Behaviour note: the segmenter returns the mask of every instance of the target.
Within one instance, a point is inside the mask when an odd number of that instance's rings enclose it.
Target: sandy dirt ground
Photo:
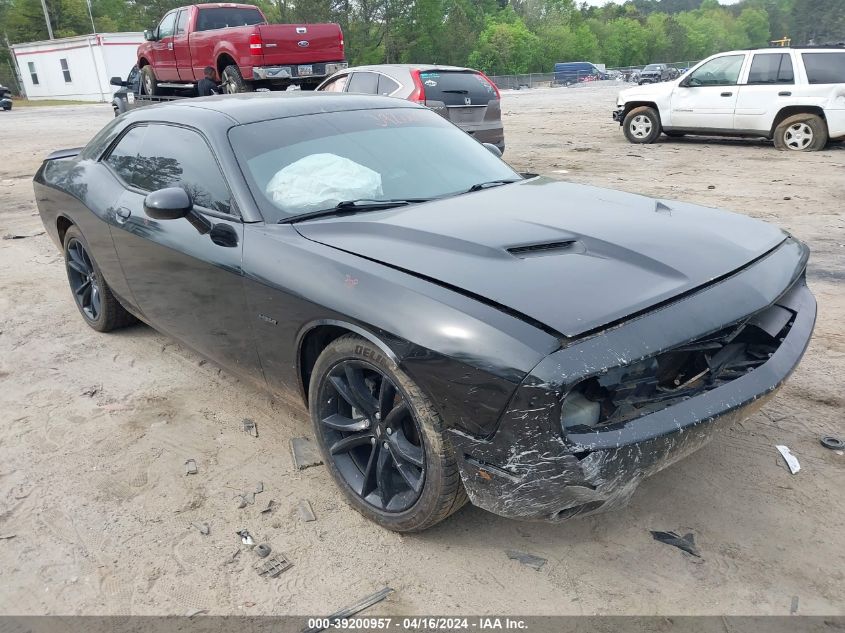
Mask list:
[[[796,596],[799,614],[845,614],[845,457],[820,446],[818,436],[843,433],[845,354],[845,145],[806,155],[780,153],[763,141],[667,139],[650,146],[630,146],[610,118],[617,87],[592,86],[517,92],[503,96],[509,160],[515,167],[576,181],[727,208],[773,222],[808,242],[813,251],[808,280],[819,301],[819,321],[809,352],[789,383],[758,415],[720,435],[703,450],[645,481],[626,510],[558,525],[513,522],[469,507],[422,535],[401,536],[378,528],[347,507],[323,466],[294,471],[288,444],[292,437],[313,435],[304,412],[226,374],[178,343],[142,325],[104,336],[85,327],[71,299],[60,254],[42,231],[30,180],[46,152],[84,144],[112,116],[108,105],[30,109],[0,114],[4,156],[0,163],[0,235],[30,236],[0,243],[0,538],[0,614],[183,614],[205,609],[212,614],[327,614],[387,585],[396,592],[369,614],[788,614]],[[258,576],[254,556],[234,533],[243,528],[288,557],[295,565],[275,580]],[[700,559],[653,540],[648,530],[692,531],[701,552]],[[786,443],[802,462],[800,474],[790,475],[773,445]],[[505,556],[513,548],[548,560],[538,572]],[[260,483],[265,486],[255,503],[239,510],[233,496]],[[309,500],[318,520],[303,523],[295,508],[301,500]],[[258,422],[258,439],[242,432],[245,416]],[[185,476],[184,461],[196,459],[198,474]],[[205,536],[193,525],[206,522],[211,531]],[[276,503],[271,513],[259,513],[271,499]]]

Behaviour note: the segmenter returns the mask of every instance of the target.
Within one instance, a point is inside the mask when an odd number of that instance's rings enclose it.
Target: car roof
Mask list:
[[[264,120],[300,116],[321,113],[390,108],[420,108],[424,107],[408,101],[379,96],[307,91],[293,91],[291,92],[264,92],[182,99],[130,111],[133,119],[160,120],[182,119],[193,109],[197,109],[222,114],[235,124],[246,124]]]
[[[387,72],[391,70],[401,70],[405,71],[416,70],[423,72],[438,71],[459,71],[480,72],[471,68],[447,65],[431,64],[380,64],[376,65],[365,65],[346,68],[344,72],[353,71],[376,71]]]

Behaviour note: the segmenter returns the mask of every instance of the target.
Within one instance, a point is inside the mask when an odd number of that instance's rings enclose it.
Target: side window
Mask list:
[[[116,174],[127,184],[132,185],[135,167],[142,141],[147,130],[146,126],[138,126],[129,130],[118,142],[104,162],[109,165]]]
[[[181,187],[187,191],[196,205],[222,213],[232,213],[231,197],[219,167],[204,139],[197,133],[188,129],[160,124],[149,124],[137,159],[132,183],[144,191],[153,191],[169,187]]]
[[[189,10],[185,9],[179,12],[176,24],[175,34],[180,35],[185,34],[189,15]]]
[[[790,84],[794,83],[794,76],[791,58],[790,54],[754,54],[747,82],[750,85],[773,84]]]
[[[389,95],[395,91],[400,87],[400,84],[391,78],[384,75],[378,75],[378,84],[377,93],[380,95]]]
[[[824,84],[845,83],[845,53],[841,52],[822,53],[803,53],[802,56],[806,70],[808,80],[810,84]]]
[[[158,38],[161,39],[172,36],[174,32],[174,29],[176,14],[175,12],[171,12],[164,17],[158,27]]]
[[[63,75],[65,83],[70,83],[72,80],[67,60],[66,58],[60,58],[60,65]]]
[[[736,84],[746,55],[729,55],[714,59],[706,63],[691,73],[687,81],[688,85],[695,87],[700,86],[724,86]]]
[[[28,68],[33,85],[39,85],[39,81],[34,62],[29,61],[28,64]]]
[[[378,90],[378,83],[379,75],[371,72],[354,72],[350,80],[347,92],[352,93],[373,94],[377,94]]]
[[[347,74],[332,80],[322,89],[322,91],[329,92],[343,92],[347,84],[350,75]]]

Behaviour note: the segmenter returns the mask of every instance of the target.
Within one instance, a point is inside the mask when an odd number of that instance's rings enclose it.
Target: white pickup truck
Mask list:
[[[781,150],[812,151],[823,149],[830,139],[845,139],[845,47],[818,47],[814,48],[775,48],[724,52],[704,60],[676,80],[640,86],[621,91],[613,117],[622,127],[626,138],[633,143],[652,143],[663,133],[670,137],[691,134],[726,136],[764,137],[773,140],[776,147]]]

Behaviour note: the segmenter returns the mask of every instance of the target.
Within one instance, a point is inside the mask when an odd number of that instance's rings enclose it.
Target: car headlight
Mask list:
[[[571,392],[565,399],[561,411],[561,425],[564,432],[579,426],[594,427],[599,421],[601,406],[599,402],[591,401],[586,398],[584,394],[577,390]]]

